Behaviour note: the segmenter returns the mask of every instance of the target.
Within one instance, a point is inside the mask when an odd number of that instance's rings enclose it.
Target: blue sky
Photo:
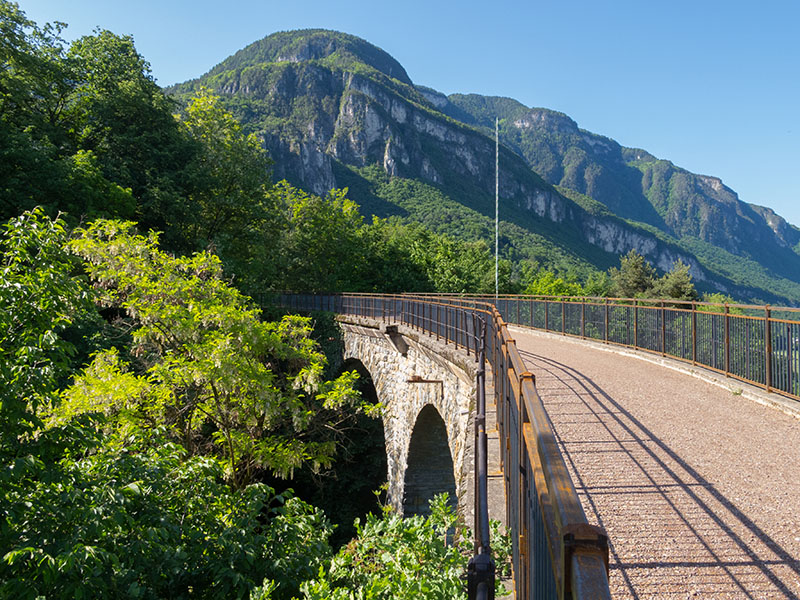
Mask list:
[[[303,28],[328,28],[355,34],[386,50],[403,65],[414,82],[448,93],[460,92],[513,97],[526,105],[545,107],[567,113],[584,129],[616,139],[623,145],[642,148],[694,172],[718,176],[745,201],[771,207],[794,224],[800,223],[800,0],[674,0],[667,2],[600,0],[445,2],[410,0],[399,2],[274,1],[164,0],[19,0],[20,8],[39,24],[57,20],[68,23],[67,40],[89,33],[98,26],[120,34],[133,34],[139,52],[149,61],[158,83],[165,85],[197,77],[240,48],[275,31]]]

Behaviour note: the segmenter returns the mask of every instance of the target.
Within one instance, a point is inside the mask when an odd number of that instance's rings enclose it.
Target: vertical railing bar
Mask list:
[[[726,301],[724,308],[725,312],[724,333],[725,338],[724,342],[725,364],[725,371],[726,377],[730,376],[730,369],[731,365],[730,356],[730,321],[729,306]]]
[[[765,383],[766,391],[770,393],[772,386],[772,352],[770,307],[767,305],[764,307],[765,311],[765,341],[764,345],[765,351]]]
[[[585,300],[581,300],[581,325],[580,334],[581,338],[585,339],[585,323],[586,305]]]
[[[697,314],[696,303],[692,301],[692,311],[691,315],[692,319],[692,365],[697,364]]]

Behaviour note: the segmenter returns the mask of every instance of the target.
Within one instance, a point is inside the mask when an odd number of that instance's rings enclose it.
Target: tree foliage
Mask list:
[[[534,276],[523,292],[524,294],[554,296],[581,296],[585,294],[583,288],[577,281],[571,280],[567,280],[546,269],[540,269]]]
[[[431,515],[402,518],[386,508],[381,516],[369,514],[364,523],[356,522],[357,536],[334,556],[327,569],[321,569],[315,579],[305,582],[301,587],[304,600],[386,600],[398,598],[455,599],[466,599],[467,595],[463,580],[465,567],[472,553],[472,546],[462,534],[469,535],[469,531],[458,531],[453,541],[448,541],[456,529],[458,519],[449,504],[447,495],[443,493],[430,501]],[[505,547],[496,526],[492,530],[499,538],[492,541],[493,547]],[[504,564],[508,557],[502,550],[497,556],[498,564]],[[498,597],[505,594],[498,578],[496,582],[496,593]]]
[[[202,89],[188,103],[184,116],[178,116],[185,131],[199,146],[198,154],[191,165],[192,192],[188,199],[192,208],[185,227],[184,237],[202,248],[211,243],[218,251],[233,246],[240,252],[245,251],[237,241],[253,242],[252,235],[243,235],[269,219],[274,208],[267,193],[269,186],[269,158],[255,134],[245,134],[233,115],[221,106],[219,98]]]
[[[674,263],[672,269],[659,278],[655,269],[644,257],[632,249],[624,256],[620,256],[620,268],[612,267],[609,271],[612,287],[611,292],[615,297],[626,298],[642,297],[649,298],[668,298],[686,300],[695,300],[699,297],[694,286],[689,270],[689,266],[678,260]]]
[[[678,260],[673,264],[672,269],[655,282],[650,293],[653,297],[662,298],[668,298],[684,300],[697,300],[699,296],[692,281],[691,275],[689,272],[689,266]]]
[[[620,256],[620,268],[612,267],[609,271],[612,282],[612,292],[614,296],[624,298],[631,298],[644,295],[653,288],[656,277],[656,269],[640,254],[633,249],[624,256]]]
[[[66,237],[63,221],[51,221],[38,210],[9,221],[4,227],[0,241],[0,375],[0,454],[18,455],[21,437],[34,431],[39,425],[38,409],[52,400],[59,381],[69,370],[75,349],[63,336],[64,331],[89,307],[89,288],[70,274],[75,264],[64,248]]]
[[[60,36],[65,24],[38,26],[27,19],[16,4],[4,0],[0,2],[0,25],[4,34],[0,57],[4,68],[0,69],[0,214],[4,220],[41,204],[49,214],[67,213],[72,221],[99,216],[136,217],[147,226],[168,230],[187,213],[180,200],[191,187],[185,176],[186,168],[196,153],[196,143],[182,132],[172,115],[173,104],[155,84],[146,61],[136,51],[132,38],[101,30],[78,39],[68,47]]]
[[[4,552],[0,566],[0,597],[25,599],[44,598],[248,598],[258,587],[277,588],[273,597],[289,599],[297,592],[299,581],[312,577],[331,555],[326,539],[332,528],[319,511],[295,498],[275,495],[271,489],[257,483],[237,491],[222,483],[222,468],[214,458],[188,456],[186,450],[170,441],[158,430],[103,440],[92,433],[94,423],[86,420],[47,430],[41,435],[40,445],[70,437],[72,444],[54,463],[33,455],[16,460],[3,476],[2,506],[6,517],[0,536]]]
[[[123,312],[133,331],[132,363],[123,362],[113,350],[98,354],[56,411],[66,416],[102,407],[136,423],[168,426],[189,451],[199,453],[211,439],[211,451],[225,458],[228,479],[238,488],[252,481],[257,469],[263,468],[285,475],[304,463],[327,464],[333,459],[334,443],[319,434],[328,426],[327,414],[346,408],[357,411],[366,408],[352,387],[356,374],[346,373],[331,382],[322,378],[326,359],[310,336],[311,326],[308,318],[286,317],[278,323],[260,322],[257,308],[224,280],[219,259],[207,252],[176,258],[158,249],[158,235],[141,236],[134,231],[132,223],[100,220],[82,230],[69,247],[86,261],[89,274],[103,295],[102,302]]]

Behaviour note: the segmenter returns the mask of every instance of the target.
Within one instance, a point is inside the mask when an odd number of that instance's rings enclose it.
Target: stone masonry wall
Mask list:
[[[375,321],[350,317],[339,317],[344,339],[344,359],[354,358],[360,360],[372,377],[379,399],[384,405],[383,418],[388,465],[388,503],[400,512],[403,508],[404,482],[411,436],[420,411],[429,403],[437,410],[447,428],[447,441],[453,461],[459,514],[466,517],[473,508],[465,506],[466,491],[472,480],[472,439],[476,384],[475,380],[476,362],[463,351],[400,325],[390,336],[385,325]],[[408,382],[416,378],[438,382]]]

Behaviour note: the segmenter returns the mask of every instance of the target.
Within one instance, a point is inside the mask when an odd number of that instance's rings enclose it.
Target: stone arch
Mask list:
[[[471,417],[475,396],[475,360],[460,349],[456,351],[453,345],[447,346],[402,326],[387,326],[363,318],[352,322],[340,320],[343,338],[342,361],[357,358],[371,376],[379,400],[383,407],[382,413],[387,461],[387,503],[400,513],[404,513],[405,484],[413,430],[423,409],[429,404],[445,426],[436,439],[444,443],[439,454],[450,458],[451,464],[445,479],[455,478],[455,484],[436,491],[448,491],[453,507],[467,520],[472,509],[471,492],[472,486]],[[422,498],[416,503],[427,511],[427,498]]]
[[[417,514],[426,515],[430,513],[429,502],[435,495],[446,492],[449,496],[449,503],[455,508],[457,504],[456,483],[453,460],[450,449],[446,424],[435,406],[428,404],[420,410],[414,425],[409,445],[407,464],[404,477],[403,496],[403,514],[407,516]]]
[[[361,359],[354,357],[348,357],[339,365],[338,374],[349,371],[356,371],[359,375],[359,388],[363,395],[369,402],[376,403],[379,401],[377,390],[370,371],[364,364]]]
[[[379,514],[385,498],[377,499],[374,493],[381,489],[387,479],[387,453],[386,434],[383,421],[380,417],[370,417],[363,413],[352,412],[342,424],[342,432],[337,441],[337,448],[333,479],[326,491],[333,492],[325,498],[322,506],[338,515],[338,526],[331,539],[332,543],[344,543],[356,534],[352,524],[357,517],[363,521],[368,513]],[[348,371],[356,371],[360,377],[355,385],[367,402],[376,403],[379,397],[370,372],[359,358],[350,357],[340,362],[336,369],[336,376]]]

